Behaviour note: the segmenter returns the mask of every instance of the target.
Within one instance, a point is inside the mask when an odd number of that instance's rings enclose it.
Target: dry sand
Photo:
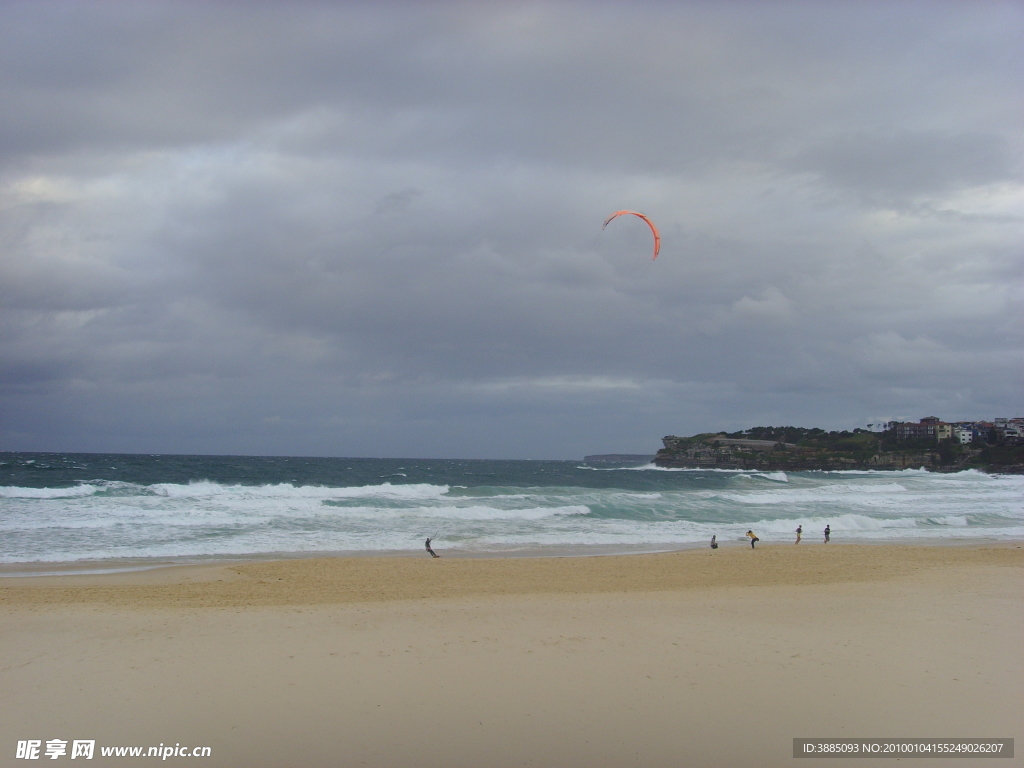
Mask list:
[[[953,547],[805,544],[615,557],[500,559],[359,558],[291,560],[107,575],[0,579],[0,765],[33,763],[14,759],[18,739],[96,739],[98,756],[88,765],[153,764],[157,758],[100,758],[98,746],[179,744],[211,746],[211,758],[168,758],[168,762],[220,766],[480,766],[835,766],[835,760],[792,759],[793,737],[1017,737],[1017,757],[983,765],[1021,766],[1024,747],[1024,550],[1016,545]],[[941,765],[968,766],[982,761],[959,759]],[[891,764],[854,759],[838,765]],[[941,762],[913,759],[916,768]]]

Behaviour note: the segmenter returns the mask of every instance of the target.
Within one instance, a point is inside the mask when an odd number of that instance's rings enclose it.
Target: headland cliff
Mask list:
[[[1024,446],[980,442],[973,445],[924,438],[898,439],[895,427],[882,432],[858,429],[851,432],[789,427],[757,427],[735,433],[704,433],[686,437],[670,435],[663,438],[663,447],[655,456],[654,465],[669,468],[704,468],[764,471],[837,470],[898,470],[923,468],[934,471],[954,472],[973,468],[989,472],[1024,473]]]

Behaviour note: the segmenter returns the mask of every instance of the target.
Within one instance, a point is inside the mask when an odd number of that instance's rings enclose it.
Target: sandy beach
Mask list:
[[[653,555],[516,559],[342,558],[269,561],[227,566],[188,566],[119,574],[0,579],[0,754],[12,765],[19,740],[96,740],[95,765],[149,764],[160,758],[100,757],[99,746],[209,745],[211,757],[166,759],[212,766],[724,766],[835,765],[835,760],[793,759],[795,737],[1015,737],[1018,755],[994,765],[1023,765],[1024,709],[1024,550],[1017,544],[949,547],[804,544],[725,548]],[[945,765],[972,766],[980,759],[959,759]],[[941,761],[924,757],[910,764],[921,767]]]

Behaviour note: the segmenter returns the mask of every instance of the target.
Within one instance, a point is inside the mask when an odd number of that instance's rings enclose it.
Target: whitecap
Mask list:
[[[440,497],[449,492],[449,485],[405,484],[394,485],[388,482],[379,485],[343,487],[313,486],[296,486],[290,483],[271,484],[255,486],[239,485],[225,485],[205,480],[182,484],[164,483],[148,486],[154,494],[175,498],[198,498],[220,496],[279,498],[331,499],[376,497],[394,499],[418,499]]]
[[[9,498],[34,499],[44,499],[73,498],[94,495],[99,490],[95,485],[84,484],[68,488],[31,488],[12,486],[0,487],[0,497]]]

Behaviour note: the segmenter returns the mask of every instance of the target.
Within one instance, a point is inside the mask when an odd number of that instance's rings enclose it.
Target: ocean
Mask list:
[[[943,475],[919,470],[895,472],[761,472],[658,469],[652,466],[586,466],[581,462],[89,454],[0,453],[0,561],[8,574],[16,564],[188,563],[241,558],[343,554],[423,553],[424,538],[435,536],[434,548],[442,555],[518,555],[646,552],[705,546],[714,534],[723,545],[744,544],[746,529],[753,529],[764,544],[793,541],[796,525],[803,525],[805,543],[819,542],[826,523],[831,526],[833,542],[893,542],[1008,540],[1024,538],[1024,476],[989,475],[975,470]]]

